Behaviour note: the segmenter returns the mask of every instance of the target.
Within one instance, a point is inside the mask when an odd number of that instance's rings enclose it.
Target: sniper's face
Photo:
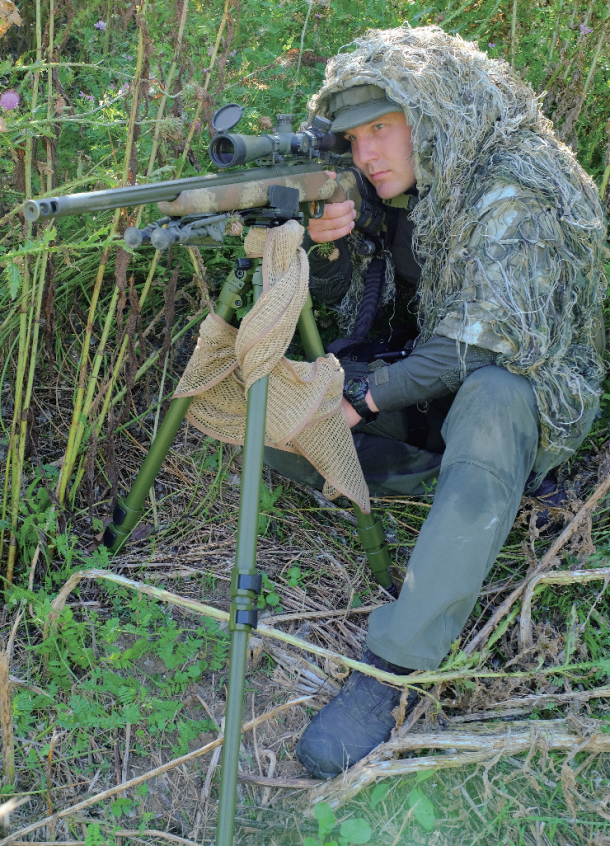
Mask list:
[[[343,136],[351,143],[354,162],[365,174],[383,200],[398,196],[416,183],[412,160],[413,147],[411,127],[406,123],[404,112],[391,112],[371,122],[346,131]]]

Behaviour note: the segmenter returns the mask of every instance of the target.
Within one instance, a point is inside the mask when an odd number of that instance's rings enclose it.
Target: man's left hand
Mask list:
[[[360,422],[362,418],[345,398],[342,398],[342,404],[343,410],[349,426],[351,429]],[[372,398],[370,390],[366,394],[365,400],[371,411],[377,412],[379,411]]]

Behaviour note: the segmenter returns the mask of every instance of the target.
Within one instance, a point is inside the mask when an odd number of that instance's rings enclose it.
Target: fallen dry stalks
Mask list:
[[[480,631],[465,648],[465,652],[469,655],[473,654],[481,643],[485,642],[499,622],[510,610],[513,605],[529,587],[533,579],[546,570],[554,563],[557,555],[583,521],[588,518],[594,507],[610,490],[610,473],[604,479],[547,551],[536,567],[533,573],[515,588],[496,610],[490,619]]]
[[[268,624],[260,623],[257,630],[260,634],[289,644],[299,649],[325,659],[334,664],[364,673],[394,686],[403,686],[419,690],[421,685],[434,683],[455,681],[461,679],[490,678],[531,678],[535,675],[554,675],[579,669],[589,669],[596,665],[594,661],[540,669],[535,672],[526,671],[509,673],[477,669],[421,672],[404,676],[395,675],[359,661],[347,657],[335,651],[323,648],[287,633],[277,630]],[[130,579],[109,571],[91,569],[74,573],[61,589],[51,606],[52,610],[45,621],[45,638],[49,629],[58,619],[70,593],[82,579],[87,578],[106,580],[169,603],[225,623],[229,622],[229,614],[212,606]]]
[[[542,583],[565,584],[581,583],[601,579],[605,581],[604,590],[610,580],[610,568],[597,568],[597,569],[577,571],[568,571],[548,573],[541,573],[529,580],[527,587],[524,593],[520,615],[520,651],[530,648],[533,644],[531,616],[532,604],[535,588]]]
[[[141,830],[126,830],[118,829],[113,832],[115,837],[134,837],[138,838],[153,837],[159,840],[177,844],[182,844],[182,846],[200,846],[193,841],[162,831],[145,829]],[[14,841],[12,846],[86,846],[86,841],[58,841]]]
[[[306,817],[313,816],[313,805],[324,800],[334,809],[351,800],[362,790],[381,779],[391,776],[404,776],[423,771],[461,767],[489,761],[504,755],[512,755],[535,750],[538,745],[549,751],[571,750],[576,746],[594,754],[610,751],[610,735],[600,731],[603,724],[599,721],[587,721],[586,727],[588,735],[585,739],[567,727],[564,720],[515,722],[501,732],[487,726],[458,728],[441,732],[414,731],[394,737],[374,750],[369,755],[340,777],[315,787],[301,799],[301,809]],[[436,749],[440,754],[400,760],[396,756],[409,752]]]
[[[132,779],[68,807],[41,820],[25,827],[0,840],[0,846],[13,843],[18,839],[45,826],[51,825],[58,821],[90,806],[106,800],[112,796],[124,792],[172,769],[204,755],[223,744],[223,736],[210,743]],[[274,717],[283,711],[306,702],[311,697],[301,697],[278,706],[242,726],[242,733],[249,731],[254,727]]]

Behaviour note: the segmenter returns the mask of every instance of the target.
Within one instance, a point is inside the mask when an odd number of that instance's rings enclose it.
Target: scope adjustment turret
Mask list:
[[[276,114],[276,121],[275,132],[279,133],[281,132],[285,132],[292,133],[292,128],[293,114]]]

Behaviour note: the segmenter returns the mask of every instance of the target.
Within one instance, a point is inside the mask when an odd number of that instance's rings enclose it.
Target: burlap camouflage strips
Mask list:
[[[536,394],[542,446],[558,453],[582,432],[582,422],[598,406],[603,363],[593,341],[600,328],[601,303],[607,283],[603,267],[606,225],[596,188],[568,148],[558,141],[533,91],[502,61],[490,59],[473,44],[447,35],[437,27],[402,28],[370,32],[356,41],[353,52],[344,52],[328,62],[326,84],[310,103],[311,114],[327,114],[330,95],[349,86],[373,83],[385,89],[413,128],[413,160],[420,200],[412,215],[414,223],[413,248],[423,271],[418,290],[418,316],[423,342],[436,333],[500,353],[497,364],[528,379]]]

